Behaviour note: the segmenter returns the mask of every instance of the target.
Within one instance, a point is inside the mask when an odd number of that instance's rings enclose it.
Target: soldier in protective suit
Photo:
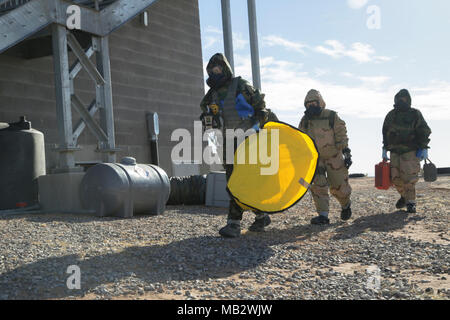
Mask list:
[[[311,220],[311,224],[329,224],[329,200],[328,187],[331,194],[336,198],[342,207],[341,216],[341,220],[348,220],[352,216],[350,195],[352,190],[348,181],[348,170],[352,163],[351,158],[351,151],[348,147],[348,140],[346,126],[344,121],[340,119],[336,112],[331,110],[325,109],[326,104],[319,91],[312,89],[307,94],[304,102],[306,109],[305,113],[299,125],[299,129],[307,134],[315,141],[319,154],[319,160],[316,175],[310,188],[318,215]]]
[[[269,115],[276,118],[274,114],[269,112],[265,107],[264,96],[260,91],[252,87],[247,81],[237,77],[233,77],[233,72],[225,56],[221,53],[217,53],[211,57],[206,69],[209,77],[206,82],[210,88],[200,104],[203,113],[200,118],[203,120],[211,111],[219,106],[219,112],[220,116],[223,121],[222,129],[224,138],[223,155],[223,161],[226,172],[226,177],[228,182],[233,170],[233,164],[229,164],[226,158],[226,146],[225,129],[241,129],[245,131],[252,128],[258,131],[268,121]],[[227,224],[218,232],[225,237],[238,237],[241,231],[240,224],[244,210],[232,199],[230,202]],[[259,212],[255,212],[256,215],[254,223],[249,228],[250,231],[260,232],[271,222],[269,215]],[[237,147],[237,142],[235,138],[234,145],[234,152]]]
[[[382,156],[384,160],[388,161],[387,151],[390,151],[391,169],[391,180],[401,196],[396,204],[396,208],[400,209],[406,207],[408,213],[416,213],[416,198],[415,185],[419,180],[418,175],[420,168],[420,161],[428,158],[428,148],[429,138],[431,131],[419,110],[410,107],[412,100],[408,90],[403,89],[396,94],[394,101],[394,109],[389,112],[386,117],[382,128],[383,138],[383,149]]]

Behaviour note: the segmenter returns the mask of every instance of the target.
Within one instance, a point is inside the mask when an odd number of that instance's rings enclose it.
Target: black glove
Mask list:
[[[351,150],[348,148],[344,148],[342,152],[344,156],[344,160],[345,166],[348,170],[350,168],[353,162],[352,162],[351,158],[352,158],[351,154]]]
[[[268,111],[264,109],[265,110],[256,110],[254,115],[254,119],[260,123],[262,125],[266,123],[268,119]]]

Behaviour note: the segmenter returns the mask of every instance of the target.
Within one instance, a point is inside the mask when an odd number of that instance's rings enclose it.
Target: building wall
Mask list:
[[[149,27],[143,27],[139,16],[114,32],[110,37],[110,47],[116,144],[121,150],[117,155],[117,160],[124,156],[134,156],[139,163],[150,163],[150,150],[147,131],[146,112],[158,112],[160,123],[159,147],[161,167],[171,174],[173,169],[170,157],[171,149],[177,142],[170,142],[170,135],[176,128],[186,128],[193,133],[193,121],[198,119],[200,112],[199,103],[204,93],[198,0],[163,0],[149,8]],[[25,115],[35,129],[42,131],[45,135],[46,147],[47,169],[55,168],[59,155],[53,149],[58,141],[53,66],[52,56],[27,60],[0,54],[0,122],[16,122],[21,115]],[[82,150],[75,153],[76,161],[100,161],[102,155],[95,151],[97,143],[92,133],[86,128],[77,141]],[[75,80],[75,91],[87,106],[95,97],[94,84],[83,70]],[[80,118],[73,109],[73,123],[74,127]]]

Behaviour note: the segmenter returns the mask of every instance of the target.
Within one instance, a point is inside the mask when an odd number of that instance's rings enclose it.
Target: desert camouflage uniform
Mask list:
[[[233,75],[232,70],[227,60],[223,54],[217,53],[210,60],[207,67],[208,74],[210,74],[210,70],[216,65],[220,65],[228,80],[224,85],[216,89],[210,89],[202,100],[200,106],[203,112],[206,112],[209,105],[214,104],[219,105],[219,101],[225,100],[228,92],[228,88],[231,84]],[[255,110],[255,121],[259,121],[261,127],[267,122],[270,114],[268,110],[265,107],[264,95],[257,89],[252,86],[244,79],[240,79],[238,83],[237,94],[241,93],[245,99]],[[244,210],[232,199],[230,202],[228,220],[242,220],[242,215]],[[226,147],[225,130],[229,128],[223,128],[223,155],[222,159],[226,173],[227,183],[231,176],[233,169],[233,164],[227,164],[226,153]],[[237,139],[235,139],[234,152],[237,147]],[[245,130],[248,128],[240,128]]]
[[[315,100],[319,101],[322,111],[319,115],[309,117],[305,115],[301,120],[299,127],[300,130],[306,133],[315,141],[319,154],[319,159],[317,171],[310,190],[312,194],[316,209],[318,213],[325,212],[329,212],[329,201],[328,186],[331,193],[339,202],[343,209],[349,207],[350,203],[351,188],[348,181],[348,170],[345,166],[342,151],[348,147],[348,140],[345,122],[334,112],[325,108],[326,104],[318,91],[312,90],[307,95],[305,102]],[[331,122],[329,118],[334,118]],[[330,126],[330,121],[333,127]]]
[[[420,171],[420,160],[416,155],[417,149],[428,149],[429,137],[431,131],[419,110],[410,107],[405,110],[400,110],[396,107],[388,113],[383,124],[383,144],[385,149],[391,152],[390,156],[391,162],[391,179],[395,187],[402,197],[408,202],[414,202],[416,198],[415,184],[419,181],[418,174]],[[411,97],[405,89],[403,94],[407,97],[409,107],[411,104]],[[400,93],[396,97],[396,104]]]

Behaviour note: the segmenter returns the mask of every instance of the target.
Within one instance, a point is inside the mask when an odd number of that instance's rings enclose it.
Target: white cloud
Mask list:
[[[306,50],[310,50],[327,55],[336,59],[346,57],[351,59],[359,63],[381,63],[391,61],[393,58],[385,56],[376,55],[375,49],[369,44],[358,42],[352,43],[348,49],[344,44],[337,40],[326,40],[323,45],[313,47],[301,42],[296,41],[292,41],[276,35],[270,35],[262,37],[261,46],[272,47],[281,47],[289,51],[297,52],[302,54],[306,54]],[[222,30],[212,26],[205,27],[203,38],[204,40],[203,48],[208,49],[223,43]],[[237,51],[249,49],[249,39],[240,32],[233,32],[233,49]]]
[[[352,73],[346,72],[342,72],[341,75],[345,77],[355,79],[361,81],[363,85],[374,87],[379,87],[381,86],[391,79],[390,77],[386,76],[358,76]]]
[[[350,8],[355,9],[359,9],[366,5],[369,1],[367,0],[347,0],[347,3]]]
[[[380,87],[392,78],[385,76],[374,76],[368,77],[362,76],[357,78],[363,82],[363,84],[374,87]]]
[[[205,39],[203,46],[203,49],[207,49],[212,47],[217,44],[223,44],[223,34],[222,30],[212,26],[206,27],[204,33],[206,34],[201,38]],[[243,36],[243,34],[239,32],[233,32],[233,50],[240,50],[244,49],[249,46],[249,40]]]
[[[314,71],[315,76],[318,77],[322,77],[322,76],[330,74],[330,70],[326,69],[319,68],[315,68]]]
[[[317,46],[315,49],[317,52],[325,54],[330,56],[334,58],[337,58],[342,56],[345,55],[345,46],[338,41],[336,40],[328,40],[324,42],[326,43],[325,44],[332,48],[328,48],[323,46]]]
[[[215,27],[211,26],[207,26],[205,30],[205,32],[209,33],[213,33],[217,34],[222,35],[222,30],[219,29]]]
[[[346,46],[337,40],[328,40],[324,42],[326,46],[319,46],[315,47],[315,51],[335,58],[348,57],[354,60],[359,63],[378,62],[386,62],[391,60],[392,58],[384,56],[375,56],[375,49],[369,44],[358,42],[353,43],[350,48],[346,48]]]
[[[249,47],[249,40],[246,38],[240,33],[234,33],[233,31],[233,49],[236,50],[241,50],[246,48]]]
[[[219,38],[210,36],[206,36],[202,39],[204,39],[203,44],[203,49],[207,49],[212,47],[218,43],[220,41]]]
[[[381,120],[392,109],[395,94],[404,87],[409,88],[413,98],[413,107],[419,108],[427,119],[446,119],[450,120],[450,108],[447,103],[450,99],[450,82],[442,82],[434,81],[423,87],[409,87],[406,83],[391,85],[387,83],[391,79],[386,76],[360,76],[350,73],[340,74],[359,80],[360,84],[350,85],[345,85],[316,78],[306,72],[302,71],[303,66],[289,61],[279,60],[272,57],[263,57],[261,63],[262,91],[265,95],[267,107],[273,109],[282,121],[297,125],[304,111],[303,101],[308,90],[314,88],[320,91],[324,97],[328,107],[344,115],[360,118],[376,118]],[[249,56],[235,56],[236,74],[251,82],[251,60]]]
[[[269,47],[280,46],[285,48],[288,50],[290,50],[305,54],[304,48],[305,48],[309,47],[307,45],[300,42],[294,42],[275,35],[270,35],[262,38],[262,44]]]

